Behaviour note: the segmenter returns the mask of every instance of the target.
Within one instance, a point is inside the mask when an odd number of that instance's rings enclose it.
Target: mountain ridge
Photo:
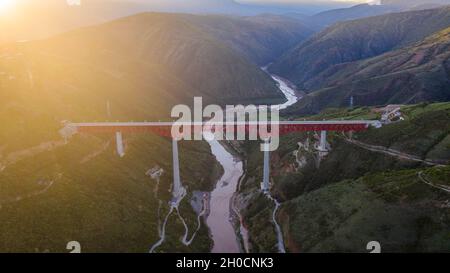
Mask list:
[[[412,11],[383,15],[338,23],[316,34],[303,43],[287,52],[279,60],[269,67],[269,71],[284,77],[288,79],[305,91],[309,89],[307,82],[331,66],[373,57],[394,49],[405,46],[425,38],[435,32],[450,26],[450,7],[417,11]],[[417,26],[418,21],[422,22]]]
[[[447,28],[411,46],[392,51],[369,59],[339,65],[330,68],[317,76],[316,81],[310,83],[318,88],[287,112],[294,113],[316,113],[322,109],[332,107],[349,107],[351,97],[354,105],[378,105],[399,103],[404,104],[411,104],[426,101],[450,101],[450,95],[450,28]]]

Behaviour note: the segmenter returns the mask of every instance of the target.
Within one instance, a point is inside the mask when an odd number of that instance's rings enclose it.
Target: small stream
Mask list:
[[[275,207],[272,214],[272,222],[274,223],[275,229],[277,236],[277,244],[278,252],[281,253],[286,253],[285,246],[283,238],[282,230],[276,219],[277,213],[281,205],[277,200],[270,195],[270,194],[271,193],[267,194],[268,198],[274,202],[275,206]]]

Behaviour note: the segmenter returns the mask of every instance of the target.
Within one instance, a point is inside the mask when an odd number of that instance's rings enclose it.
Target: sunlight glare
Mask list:
[[[13,5],[14,4],[14,0],[0,0],[0,13],[4,13],[8,11]]]

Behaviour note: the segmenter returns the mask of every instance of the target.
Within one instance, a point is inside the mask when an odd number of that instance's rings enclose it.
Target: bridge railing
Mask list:
[[[278,127],[279,134],[283,135],[294,132],[305,131],[342,131],[346,132],[353,131],[362,131],[367,129],[371,126],[377,127],[381,127],[380,121],[372,121],[360,120],[350,121],[346,121],[282,121],[274,123],[256,122],[104,122],[82,123],[67,123],[60,133],[63,137],[67,138],[77,133],[113,133],[117,132],[138,133],[152,133],[167,137],[171,137],[171,131],[174,125],[182,127],[190,128],[189,132],[200,132],[207,131],[213,133],[217,131],[225,132],[229,130],[233,130],[233,132],[244,131],[247,133],[257,131],[262,126],[272,129],[274,125]]]

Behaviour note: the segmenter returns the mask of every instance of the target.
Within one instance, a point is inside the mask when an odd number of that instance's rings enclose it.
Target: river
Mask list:
[[[231,203],[234,193],[237,191],[240,178],[244,173],[243,164],[240,158],[235,156],[224,148],[217,140],[207,141],[211,147],[212,152],[215,156],[217,160],[223,167],[224,173],[217,183],[215,189],[211,192],[210,201],[210,210],[209,215],[206,221],[214,244],[211,252],[216,253],[237,253],[241,251],[241,247],[232,223],[231,210]],[[279,88],[286,98],[286,102],[282,104],[272,106],[272,108],[285,109],[294,104],[299,100],[297,94],[288,82],[281,78],[274,75],[270,75],[277,83]],[[275,216],[279,206],[278,202],[270,196],[268,197],[274,200],[276,206],[273,219],[277,236],[278,246],[279,252],[284,252],[284,246],[281,229],[276,221]],[[247,232],[241,224],[240,232],[245,241]],[[248,242],[243,243],[248,245]]]

